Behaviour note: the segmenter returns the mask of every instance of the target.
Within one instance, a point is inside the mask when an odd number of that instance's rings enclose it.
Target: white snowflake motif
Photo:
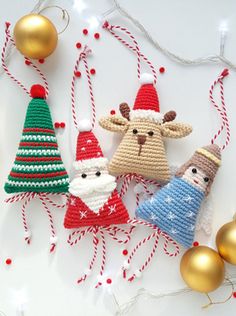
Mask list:
[[[158,218],[152,211],[150,218],[151,221],[154,221],[158,219]]]
[[[92,140],[88,139],[90,140],[87,140],[87,144],[92,143]]]
[[[82,146],[81,151],[86,151],[86,149],[87,148],[83,147]]]
[[[166,185],[166,188],[170,189],[172,185],[170,182]]]
[[[80,211],[80,219],[86,218],[87,216],[87,211]]]
[[[182,201],[189,202],[187,203],[191,204],[191,202],[195,199],[189,195],[188,195],[182,199],[184,200]]]
[[[172,226],[171,231],[172,234],[177,234],[179,232],[174,228]]]
[[[194,231],[195,227],[195,226],[191,224],[188,228],[189,231]]]
[[[109,212],[108,216],[109,215],[110,215],[116,211],[116,204],[110,206],[108,206]]]
[[[72,206],[76,206],[76,199],[75,198],[71,198],[70,201],[70,205]]]
[[[173,200],[174,199],[169,196],[167,196],[167,199],[166,197],[164,201],[168,204],[172,204],[171,203]]]
[[[194,215],[195,214],[191,211],[190,211],[186,213],[186,217],[188,218],[192,218]]]
[[[173,220],[176,218],[176,215],[170,211],[167,215],[167,218],[172,221]]]
[[[151,197],[150,202],[152,205],[154,203],[155,199],[154,197]]]

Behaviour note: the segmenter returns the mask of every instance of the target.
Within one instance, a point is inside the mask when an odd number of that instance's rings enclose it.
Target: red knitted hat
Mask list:
[[[131,119],[136,118],[143,118],[145,119],[154,121],[158,123],[161,123],[163,119],[163,114],[160,113],[159,102],[159,101],[156,89],[154,86],[154,78],[151,74],[145,73],[141,75],[140,79],[141,87],[140,87],[136,97],[133,109],[130,114],[131,114]]]
[[[80,122],[79,129],[79,133],[77,139],[76,160],[74,164],[75,169],[85,169],[91,167],[89,166],[99,167],[107,165],[108,160],[103,155],[101,148],[97,139],[92,131],[92,129],[91,125],[88,120],[84,120]]]

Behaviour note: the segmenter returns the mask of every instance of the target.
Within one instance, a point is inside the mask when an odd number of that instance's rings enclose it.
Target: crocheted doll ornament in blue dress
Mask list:
[[[221,162],[221,155],[220,148],[214,144],[198,149],[194,154],[190,160],[180,167],[176,174],[170,182],[160,190],[150,199],[142,203],[136,210],[136,216],[146,221],[155,225],[179,243],[185,247],[191,247],[193,242],[197,218],[203,199],[209,192],[214,179]]]

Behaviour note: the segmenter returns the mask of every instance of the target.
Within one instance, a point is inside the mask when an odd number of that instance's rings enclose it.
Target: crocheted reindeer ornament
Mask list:
[[[165,114],[161,114],[159,106],[159,100],[156,89],[154,85],[154,79],[152,75],[148,74],[143,74],[140,79],[141,86],[136,97],[133,109],[131,110],[126,102],[120,105],[121,115],[111,115],[107,117],[101,118],[99,122],[102,127],[110,131],[123,133],[124,136],[109,164],[109,172],[114,175],[119,175],[131,173],[162,181],[168,181],[170,178],[170,173],[164,145],[164,138],[181,138],[186,136],[191,133],[192,129],[190,125],[174,122],[176,115],[175,111],[170,111]]]
[[[220,148],[215,144],[200,148],[195,152],[191,159],[186,162],[177,172],[174,178],[165,186],[156,193],[151,199],[144,202],[136,209],[136,216],[149,222],[155,225],[170,236],[176,241],[185,247],[191,247],[194,239],[194,234],[199,210],[204,197],[208,195],[212,184],[221,162],[221,155]]]
[[[108,159],[104,157],[97,139],[89,126],[89,122],[83,120],[77,140],[76,160],[74,163],[76,174],[75,178],[70,182],[69,191],[71,194],[69,201],[68,208],[65,217],[64,224],[65,228],[75,228],[87,226],[105,226],[115,224],[123,224],[128,222],[129,218],[126,208],[118,194],[116,187],[116,182],[114,176],[109,175],[107,167]]]

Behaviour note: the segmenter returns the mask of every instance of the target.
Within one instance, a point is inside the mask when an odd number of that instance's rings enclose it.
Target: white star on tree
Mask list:
[[[86,218],[87,216],[87,211],[80,211],[80,219]]]
[[[171,220],[171,221],[175,219],[176,217],[176,215],[170,211],[167,215],[167,218]]]
[[[116,204],[110,206],[108,206],[109,212],[108,216],[109,215],[110,215],[116,211]]]
[[[182,201],[188,202],[190,204],[194,198],[189,195],[188,195],[182,199],[184,200]]]
[[[83,147],[82,146],[81,151],[86,151],[86,149],[87,148]]]
[[[169,196],[167,196],[167,199],[166,197],[164,201],[168,204],[170,204],[173,200],[174,199]]]
[[[167,187],[168,189],[171,187],[171,183],[170,182],[166,185],[166,189]]]
[[[155,199],[154,197],[151,197],[150,202],[152,205],[154,203]]]

